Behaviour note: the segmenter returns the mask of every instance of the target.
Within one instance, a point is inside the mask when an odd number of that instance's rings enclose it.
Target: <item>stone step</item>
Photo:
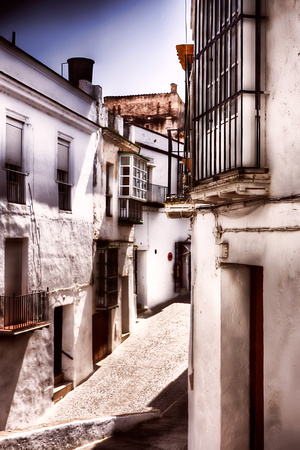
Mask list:
[[[73,381],[63,380],[56,384],[55,384],[53,392],[53,402],[56,403],[64,397],[72,390],[73,390]]]

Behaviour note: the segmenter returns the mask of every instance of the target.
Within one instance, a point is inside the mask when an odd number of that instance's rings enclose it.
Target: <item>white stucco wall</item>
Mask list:
[[[133,126],[135,139],[141,146],[140,154],[152,159],[155,166],[152,172],[152,184],[164,186],[168,186],[168,160],[169,142],[167,137],[158,133],[137,126]],[[172,148],[171,169],[171,194],[177,194],[177,183],[178,177],[177,173],[178,169],[178,154],[183,158],[183,144],[176,141],[172,139]],[[160,150],[158,152],[154,149]]]
[[[264,401],[264,448],[268,450],[298,449],[300,444],[299,422],[300,408],[299,372],[300,368],[299,348],[299,274],[300,268],[298,255],[300,243],[299,217],[300,209],[298,198],[300,191],[299,165],[300,117],[298,105],[299,91],[299,50],[300,46],[299,23],[300,6],[298,2],[273,0],[266,3],[266,93],[265,100],[266,104],[264,129],[266,146],[263,150],[262,157],[266,167],[270,169],[270,183],[269,195],[272,200],[247,206],[241,204],[239,208],[225,208],[204,213],[199,212],[194,221],[192,233],[192,294],[194,306],[193,345],[191,350],[189,371],[194,373],[194,389],[189,391],[189,450],[248,448],[248,444],[228,443],[227,437],[239,430],[245,429],[244,416],[239,418],[234,414],[222,436],[222,423],[225,414],[222,392],[224,385],[224,368],[231,357],[232,347],[222,345],[222,335],[231,322],[240,317],[244,322],[247,314],[246,303],[236,304],[231,317],[221,314],[226,286],[228,295],[231,288],[222,278],[222,267],[218,264],[225,263],[230,267],[241,267],[236,273],[240,280],[233,280],[235,290],[240,281],[241,272],[252,266],[263,267],[263,343],[264,361],[263,365]],[[228,244],[229,258],[219,259],[215,257],[216,244]],[[234,394],[234,388],[238,389],[238,380],[235,386],[230,386],[237,405],[240,400],[240,391]],[[221,239],[214,235],[215,225],[221,229]],[[246,281],[241,296],[248,290]],[[243,343],[247,342],[246,336],[240,337]],[[243,357],[248,351],[246,345]]]
[[[93,371],[92,356],[92,290],[90,286],[92,267],[93,211],[93,162],[96,149],[99,142],[97,125],[80,117],[82,113],[91,118],[95,118],[95,103],[90,97],[71,86],[67,87],[67,82],[51,74],[47,68],[40,66],[25,55],[16,56],[1,49],[0,55],[1,67],[11,76],[36,89],[73,109],[73,112],[63,112],[63,108],[28,88],[21,87],[15,82],[8,86],[5,79],[1,79],[0,110],[0,282],[0,295],[5,293],[5,239],[20,238],[26,240],[26,262],[23,266],[26,281],[24,291],[30,293],[34,289],[44,290],[49,289],[50,327],[9,338],[0,337],[0,360],[5,369],[1,374],[0,427],[8,429],[30,423],[43,414],[52,403],[53,383],[53,307],[64,306],[63,331],[63,348],[74,360],[62,356],[62,368],[65,378],[72,380],[75,386],[88,376]],[[26,205],[8,203],[6,199],[6,173],[4,169],[6,153],[6,116],[17,118],[24,123],[23,138],[23,171],[29,174],[25,177]],[[70,175],[72,212],[58,211],[57,160],[57,143],[59,135],[70,142]]]
[[[143,225],[135,226],[135,243],[138,249],[138,270],[144,271],[144,283],[142,287],[142,296],[141,305],[151,307],[168,300],[175,296],[174,272],[175,254],[175,241],[185,241],[190,233],[190,223],[189,219],[168,219],[163,208],[157,208],[145,207],[143,213]],[[139,265],[139,251],[147,251],[147,262],[142,261],[142,266]],[[172,262],[167,259],[169,251],[173,256]],[[140,302],[139,297],[139,292],[140,288],[138,283],[138,302]]]
[[[94,259],[96,258],[96,240],[105,241],[109,245],[114,245],[118,247],[118,264],[119,286],[118,302],[119,307],[114,309],[109,312],[109,333],[108,342],[109,352],[113,351],[122,341],[122,330],[126,329],[131,332],[136,322],[137,313],[136,306],[136,301],[133,290],[133,255],[134,227],[131,223],[119,225],[119,181],[118,177],[119,163],[119,151],[123,149],[127,150],[128,141],[119,136],[117,136],[111,131],[106,130],[106,134],[100,136],[101,145],[95,161],[95,173],[97,174],[94,185],[93,212],[93,219]],[[107,163],[110,163],[110,180],[109,184],[110,194],[111,217],[106,215],[106,191]],[[93,289],[94,296],[97,296],[97,287],[95,282]],[[93,263],[95,274],[97,273],[97,265],[95,259]],[[124,281],[124,277],[128,277],[127,279],[128,283]],[[115,142],[118,138],[119,143]],[[95,304],[93,310],[95,313]]]
[[[98,112],[97,111],[96,103],[91,101],[90,97],[87,94],[71,85],[68,81],[55,72],[45,66],[18,48],[3,42],[1,44],[1,70],[5,73],[7,73],[17,81],[21,81],[24,85],[29,86],[49,98],[91,120],[96,121]]]
[[[218,224],[224,231],[222,241],[229,245],[229,257],[223,260],[227,264],[255,265],[262,266],[264,270],[263,296],[264,306],[264,407],[265,449],[297,448],[300,441],[300,435],[298,426],[300,393],[297,374],[300,364],[298,353],[300,311],[298,307],[299,289],[298,280],[300,268],[297,262],[297,253],[300,243],[300,231],[284,231],[283,227],[297,226],[300,208],[297,204],[283,204],[262,206],[252,213],[246,216],[247,208],[240,213],[243,217],[218,216]],[[195,390],[190,392],[190,449],[220,448],[221,428],[218,419],[222,414],[219,394],[221,373],[219,347],[221,329],[220,310],[222,289],[226,289],[220,280],[221,268],[213,265],[218,262],[214,257],[215,240],[211,232],[213,228],[213,216],[209,214],[203,216],[199,214],[194,224],[193,233],[196,237],[192,242],[194,316],[194,347],[193,351]],[[244,230],[248,227],[278,229],[278,231],[250,232],[229,231],[236,228]],[[223,346],[222,351],[222,361],[229,357],[230,347]],[[236,313],[245,316],[245,308],[236,306]],[[242,426],[242,418],[236,422],[231,421],[232,428]]]

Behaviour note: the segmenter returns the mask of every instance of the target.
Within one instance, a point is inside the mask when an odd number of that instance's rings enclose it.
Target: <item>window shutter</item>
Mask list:
[[[21,168],[22,166],[22,136],[23,124],[15,120],[8,118],[6,125],[6,163],[17,166]]]
[[[60,170],[67,172],[69,171],[69,144],[67,141],[59,140],[58,142],[58,146],[57,165],[57,169]]]

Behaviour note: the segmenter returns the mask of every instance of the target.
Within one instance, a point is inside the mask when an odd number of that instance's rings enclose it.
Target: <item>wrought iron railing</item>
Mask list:
[[[148,202],[157,203],[163,204],[165,201],[167,196],[167,192],[168,188],[164,186],[148,183],[147,186],[147,200]]]
[[[58,183],[59,203],[59,209],[65,211],[71,211],[71,185],[58,180],[57,183]]]
[[[122,221],[128,221],[134,223],[142,223],[143,216],[142,203],[140,201],[129,198],[120,198],[119,201],[119,220]]]
[[[7,201],[12,203],[25,204],[25,177],[27,174],[20,172],[22,171],[12,169],[6,166],[7,192]]]
[[[112,292],[108,292],[101,296],[98,296],[96,300],[96,309],[101,309],[101,310],[105,309],[110,309],[118,307],[118,291],[110,291]]]
[[[26,295],[12,296],[0,296],[0,331],[16,331],[22,329],[30,328],[37,325],[48,322],[49,314],[49,309],[47,295],[45,291],[40,291],[39,292],[35,292]]]

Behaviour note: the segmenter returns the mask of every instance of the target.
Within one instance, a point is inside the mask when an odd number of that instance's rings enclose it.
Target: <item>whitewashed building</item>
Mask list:
[[[190,289],[190,223],[189,218],[168,220],[163,206],[168,196],[182,194],[182,186],[180,182],[182,176],[184,153],[184,144],[164,135],[135,125],[130,125],[130,139],[134,140],[140,147],[140,154],[146,158],[147,166],[147,187],[146,200],[143,205],[142,220],[142,225],[135,226],[136,272],[136,285],[137,303],[140,308],[151,308],[168,300],[179,293]]]
[[[51,404],[54,397],[54,378],[57,374],[69,381],[71,389],[93,372],[92,353],[92,288],[91,284],[93,227],[93,171],[94,157],[99,144],[99,101],[102,89],[95,87],[92,96],[72,84],[6,40],[0,38],[0,155],[1,161],[0,196],[0,362],[1,366],[0,389],[0,429],[8,429],[21,426],[42,415]]]
[[[122,118],[117,116],[113,120],[109,120],[106,107],[103,106],[105,120],[103,124],[100,150],[95,158],[94,181],[94,279],[93,287],[95,301],[93,307],[93,358],[94,364],[108,353],[112,352],[122,341],[122,336],[130,334],[136,322],[137,312],[136,297],[134,291],[134,273],[133,268],[134,250],[134,223],[140,223],[142,203],[138,193],[134,198],[129,191],[133,188],[133,181],[130,175],[130,157],[134,157],[140,160],[138,155],[140,150],[138,146],[123,137],[124,124]]]
[[[122,334],[130,332],[136,320],[136,298],[134,294],[133,257],[133,222],[126,214],[129,209],[119,207],[118,179],[119,163],[119,151],[139,151],[139,147],[108,128],[108,113],[101,100],[101,88],[91,83],[93,61],[82,58],[69,59],[69,80],[65,79],[6,40],[0,37],[0,173],[0,363],[1,367],[0,388],[0,429],[10,429],[30,424],[43,415],[51,405],[69,390],[75,387],[92,373],[96,362],[112,350],[121,342]],[[62,392],[61,385],[67,386]]]
[[[300,445],[300,427],[299,348],[300,332],[299,285],[300,209],[299,144],[300,140],[299,85],[299,56],[300,40],[299,27],[300,5],[299,1],[209,0],[192,0],[192,21],[195,47],[191,81],[191,111],[193,122],[190,196],[195,207],[192,229],[192,325],[189,372],[189,450],[212,449],[298,449]]]

